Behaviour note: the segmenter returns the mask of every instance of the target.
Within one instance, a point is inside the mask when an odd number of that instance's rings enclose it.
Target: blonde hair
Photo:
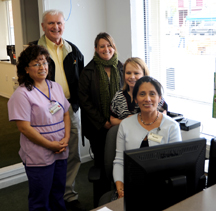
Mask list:
[[[129,64],[129,63],[136,68],[139,67],[143,70],[143,76],[150,76],[150,73],[148,68],[146,64],[141,58],[137,57],[130,57],[132,58],[128,58],[125,62],[123,66],[123,70],[124,82],[123,89],[124,91],[129,89],[129,87],[125,80],[125,72],[127,64]]]

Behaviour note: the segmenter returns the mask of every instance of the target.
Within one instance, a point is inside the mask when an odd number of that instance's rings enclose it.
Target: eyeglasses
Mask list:
[[[43,66],[47,66],[48,64],[48,62],[45,62],[41,63],[37,63],[27,67],[37,67],[38,68],[43,65]]]

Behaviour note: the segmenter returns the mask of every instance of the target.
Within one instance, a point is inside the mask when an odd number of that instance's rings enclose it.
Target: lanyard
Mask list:
[[[54,102],[58,102],[61,107],[63,108],[64,112],[65,112],[64,106],[59,102],[55,100],[51,100],[51,95],[49,83],[47,81],[46,79],[46,82],[48,87],[49,93],[49,97],[48,97],[35,86],[33,87],[36,89],[45,97],[50,101],[50,103]]]
[[[51,102],[52,102],[51,98],[51,94],[49,85],[47,81],[46,79],[46,81],[48,88],[49,93],[49,97],[48,97],[36,87],[34,85],[34,89],[35,88],[43,95]]]
[[[54,102],[58,102],[61,107],[62,107],[65,113],[65,110],[62,104],[59,102],[55,100],[51,100],[51,95],[49,83],[47,81],[46,79],[46,82],[48,87],[49,93],[49,97],[48,97],[36,87],[35,86],[33,87],[37,89],[35,90],[37,90],[48,99],[51,103]]]

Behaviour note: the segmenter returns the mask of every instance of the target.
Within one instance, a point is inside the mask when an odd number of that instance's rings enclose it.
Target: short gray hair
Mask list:
[[[63,12],[59,10],[47,10],[43,13],[42,18],[42,22],[43,24],[46,16],[47,15],[49,14],[50,15],[56,15],[61,14],[63,18],[64,19],[65,19],[64,16]]]

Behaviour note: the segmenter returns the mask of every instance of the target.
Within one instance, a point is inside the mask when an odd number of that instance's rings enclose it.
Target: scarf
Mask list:
[[[109,115],[110,104],[116,92],[119,90],[120,78],[119,72],[117,67],[118,61],[117,55],[115,52],[113,56],[110,60],[102,60],[96,52],[95,55],[93,58],[94,62],[96,63],[96,67],[99,72],[99,78],[100,100],[101,105],[104,117],[109,121],[110,113]],[[107,66],[111,67],[110,80],[110,82],[107,74],[105,71],[104,67],[109,67]]]

